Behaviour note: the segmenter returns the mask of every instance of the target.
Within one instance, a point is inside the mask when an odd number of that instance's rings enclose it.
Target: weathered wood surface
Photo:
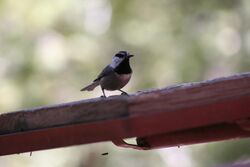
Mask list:
[[[88,143],[103,141],[107,141],[124,138],[131,137],[149,136],[168,133],[224,123],[234,123],[240,120],[245,120],[250,117],[250,73],[245,73],[232,76],[201,82],[184,84],[168,87],[161,89],[137,93],[130,96],[117,96],[106,98],[99,98],[68,103],[58,105],[41,107],[32,109],[19,111],[0,115],[0,155],[25,152]]]
[[[122,96],[117,98],[107,99],[97,99],[85,100],[74,102],[57,105],[52,106],[48,106],[31,109],[23,110],[0,115],[0,135],[12,133],[17,132],[21,132],[29,130],[34,130],[48,128],[56,127],[66,125],[70,125],[82,123],[86,123],[122,117],[127,116],[127,110],[126,103],[124,103],[125,100]]]

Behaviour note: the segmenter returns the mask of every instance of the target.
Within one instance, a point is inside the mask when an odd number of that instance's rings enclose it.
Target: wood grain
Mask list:
[[[250,117],[250,73],[237,74],[237,75],[200,82],[183,84],[167,87],[162,89],[152,90],[136,93],[129,96],[115,96],[107,98],[98,98],[78,101],[50,106],[46,106],[2,114],[0,116],[0,155],[4,155],[17,153],[75,145],[133,137],[147,137],[161,135],[168,136],[167,134],[203,127],[209,127],[214,125],[227,123],[234,124],[239,121],[243,122]],[[188,143],[193,143],[189,138]],[[208,141],[214,141],[210,137]],[[181,138],[179,132],[177,137]],[[206,137],[201,141],[206,141]],[[161,147],[156,142],[157,147]],[[181,140],[182,144],[186,142]],[[169,146],[166,142],[164,145]]]

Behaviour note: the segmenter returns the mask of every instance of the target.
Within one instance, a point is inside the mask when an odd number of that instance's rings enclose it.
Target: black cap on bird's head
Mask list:
[[[132,55],[130,54],[126,51],[119,51],[117,54],[116,53],[112,59],[112,63],[109,65],[114,68],[115,68],[123,62],[127,62],[125,63],[129,64],[129,59],[135,55]]]
[[[115,53],[115,57],[122,58],[130,58],[134,56],[134,55],[129,54],[127,51],[119,51],[116,55]]]

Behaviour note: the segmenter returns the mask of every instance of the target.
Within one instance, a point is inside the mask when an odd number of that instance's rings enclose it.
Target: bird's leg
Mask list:
[[[118,90],[123,93],[120,95],[127,95],[129,94],[124,91],[120,89]]]
[[[105,92],[103,88],[101,88],[102,90],[103,96],[100,96],[106,98]]]

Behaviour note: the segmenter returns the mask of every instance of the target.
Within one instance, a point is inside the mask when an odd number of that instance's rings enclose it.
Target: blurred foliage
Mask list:
[[[52,1],[24,0],[20,1],[10,0],[0,0],[0,112],[6,112],[35,106],[44,105],[100,96],[101,93],[99,89],[89,93],[82,93],[78,91],[94,79],[105,65],[109,63],[113,54],[120,50],[127,50],[136,55],[132,61],[134,75],[129,85],[124,89],[130,92],[147,89],[159,88],[178,83],[203,80],[250,70],[250,29],[250,0],[208,0],[204,1],[192,0],[139,0],[135,1],[131,0],[124,1],[120,0],[68,0]],[[91,146],[78,147],[78,149],[87,151],[75,155],[74,164],[69,158],[65,160],[66,156],[77,149],[68,150],[67,154],[62,149],[58,156],[53,154],[55,159],[60,159],[62,163],[54,166],[60,166],[66,161],[65,166],[101,166],[116,166],[122,163],[137,166],[150,166],[154,163],[165,164],[164,166],[172,166],[170,153],[165,156],[161,151],[142,153],[130,151],[128,155],[124,156],[116,151],[118,157],[117,164],[104,163],[104,158],[98,160],[95,151],[91,151]],[[249,157],[249,151],[243,148],[249,148],[250,144],[248,140],[230,142],[231,144],[221,142],[215,145],[204,145],[197,147],[200,153],[193,156],[193,161],[198,167],[207,162],[204,166],[238,160],[243,155]],[[0,159],[0,164],[6,164],[10,166],[32,165],[37,158],[20,157],[20,155]],[[85,165],[81,159],[90,156],[90,162],[97,162],[90,165]],[[38,153],[41,158],[51,151]],[[175,166],[189,166],[178,161]],[[114,156],[109,162],[115,161]],[[200,157],[210,157],[208,160]],[[115,146],[108,146],[108,150]],[[191,154],[184,154],[190,158]],[[11,163],[15,160],[19,163]]]
[[[244,140],[237,141],[231,140],[233,141],[219,142],[214,143],[205,145],[205,155],[204,153],[204,149],[200,149],[199,146],[195,146],[192,153],[194,157],[198,156],[200,158],[196,160],[205,167],[218,166],[218,164],[222,164],[235,163],[235,161],[244,161],[248,159],[249,159],[250,151],[249,147],[250,145],[249,139],[242,139]]]

